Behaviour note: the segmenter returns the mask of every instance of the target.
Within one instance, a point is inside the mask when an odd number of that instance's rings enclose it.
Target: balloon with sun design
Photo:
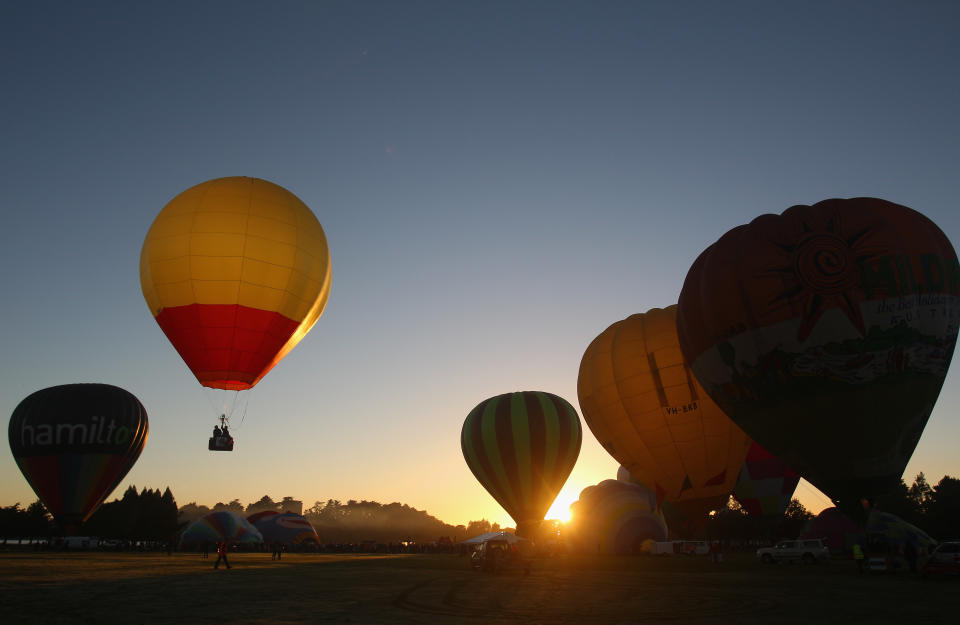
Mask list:
[[[812,206],[793,206],[780,215],[764,215],[727,233],[700,255],[689,270],[679,300],[677,321],[682,351],[704,389],[748,435],[836,501],[872,498],[896,486],[933,409],[954,351],[960,320],[960,265],[950,241],[932,221],[913,209],[875,198],[827,199]]]

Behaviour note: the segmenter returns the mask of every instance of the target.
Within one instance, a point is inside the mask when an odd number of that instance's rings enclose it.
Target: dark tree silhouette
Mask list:
[[[259,501],[249,504],[243,513],[248,516],[258,512],[270,511],[279,512],[281,511],[279,505],[275,502],[268,495],[264,495]]]
[[[53,529],[52,518],[41,501],[37,500],[25,509],[21,508],[19,502],[8,507],[0,508],[0,537],[5,539],[18,538],[39,538],[51,536]]]
[[[85,534],[106,539],[119,539],[133,541],[152,541],[163,542],[173,539],[180,526],[175,498],[168,486],[162,494],[159,490],[145,488],[138,493],[135,486],[131,486],[124,493],[121,499],[103,504],[81,528]]]
[[[215,504],[212,509],[213,512],[224,510],[234,512],[242,516],[244,513],[244,508],[237,498],[225,504],[221,502]]]
[[[960,539],[960,479],[944,476],[932,490],[932,494],[928,503],[929,533],[940,540]]]
[[[205,505],[199,505],[195,502],[190,503],[186,504],[179,509],[179,517],[181,525],[188,524],[213,511]]]

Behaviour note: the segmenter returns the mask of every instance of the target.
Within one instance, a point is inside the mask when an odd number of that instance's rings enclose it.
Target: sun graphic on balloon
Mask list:
[[[851,232],[845,232],[839,215],[829,215],[825,224],[817,225],[806,219],[802,220],[803,235],[790,242],[773,241],[774,246],[783,252],[782,264],[771,268],[763,274],[779,276],[785,289],[770,300],[767,305],[773,310],[784,307],[801,311],[802,321],[797,333],[798,340],[805,341],[826,310],[839,307],[862,336],[867,333],[859,304],[863,299],[860,268],[862,264],[890,252],[870,245],[870,227]]]

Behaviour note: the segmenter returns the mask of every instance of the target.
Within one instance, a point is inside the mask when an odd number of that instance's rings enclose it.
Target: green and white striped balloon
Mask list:
[[[570,403],[554,394],[538,391],[524,391],[500,395],[483,401],[469,413],[462,428],[461,445],[464,458],[476,478],[516,522],[518,535],[530,534],[542,520],[573,468],[581,448],[582,432],[578,414]]]

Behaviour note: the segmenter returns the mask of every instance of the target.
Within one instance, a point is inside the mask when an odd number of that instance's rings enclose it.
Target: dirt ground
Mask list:
[[[955,619],[960,601],[960,579],[923,580],[908,574],[858,574],[852,561],[834,561],[824,565],[760,565],[751,555],[733,556],[716,565],[705,558],[674,556],[617,558],[569,558],[535,560],[528,576],[521,570],[489,574],[470,570],[466,558],[446,555],[285,555],[282,561],[272,561],[269,554],[231,554],[232,569],[212,570],[214,558],[204,560],[197,554],[0,553],[0,621],[7,623],[88,623],[92,624],[191,623],[265,624],[335,623],[368,624],[511,623],[536,624],[717,623],[771,624],[784,623],[944,623]]]

